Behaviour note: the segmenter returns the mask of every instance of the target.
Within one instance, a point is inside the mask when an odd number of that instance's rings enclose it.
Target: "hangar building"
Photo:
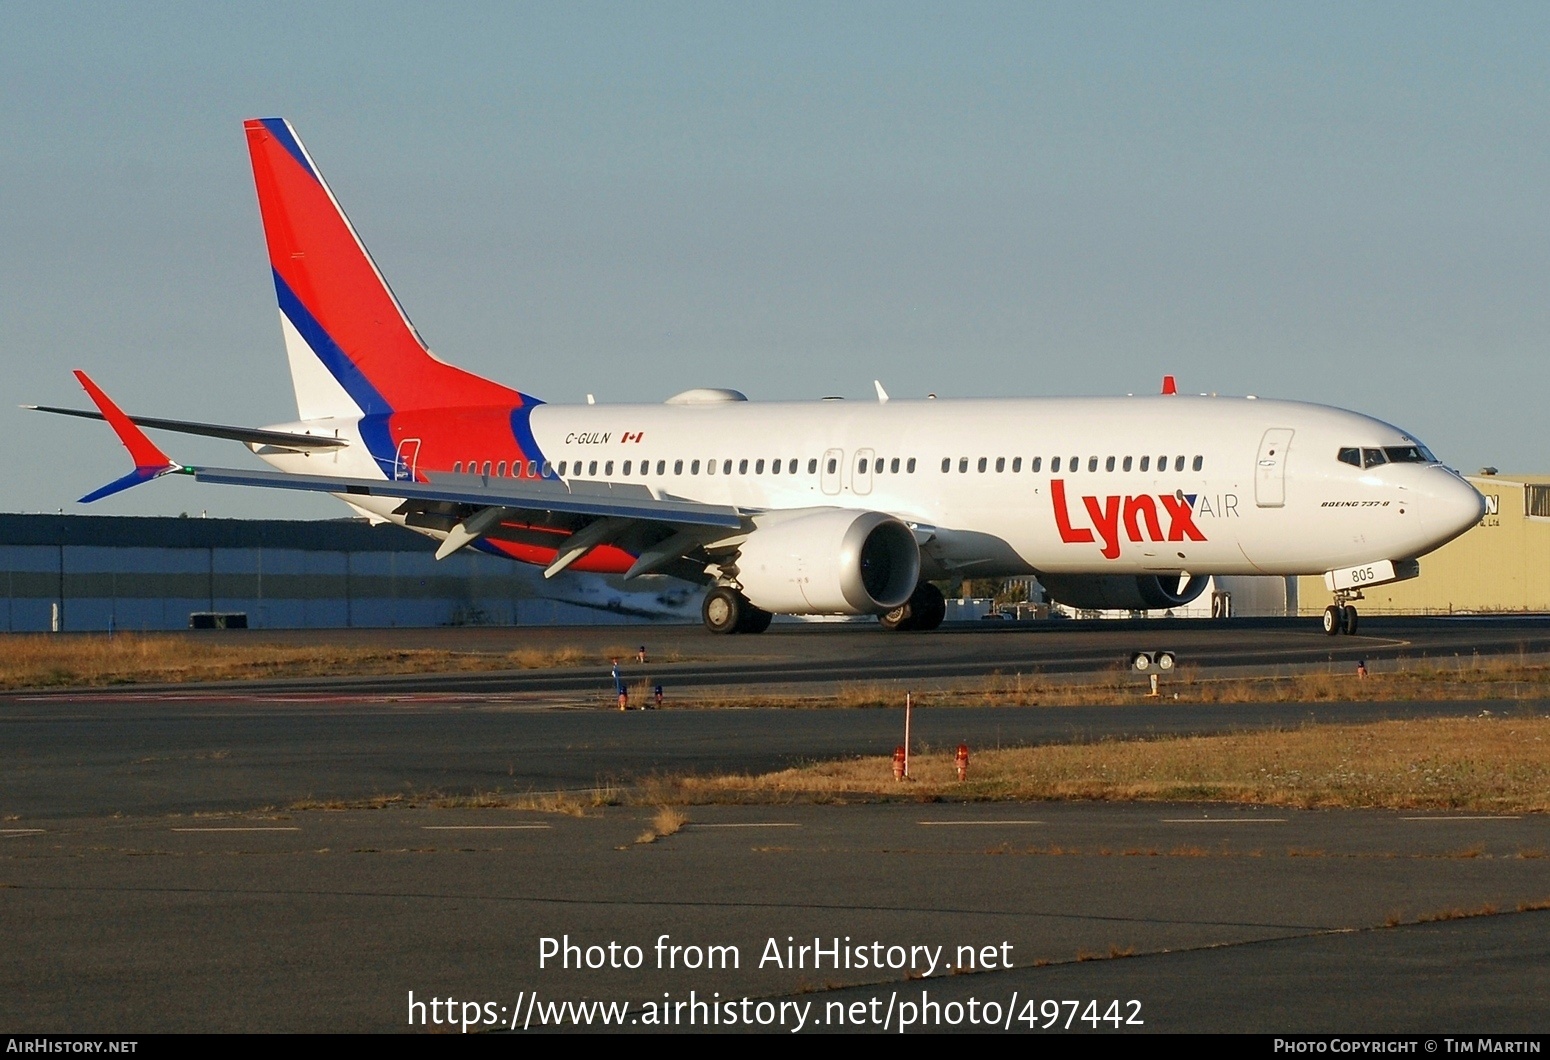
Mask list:
[[[677,597],[611,591],[596,575],[572,575],[544,583],[536,569],[467,549],[438,563],[426,538],[391,525],[372,526],[357,520],[297,521],[0,514],[0,631],[48,631],[55,623],[64,631],[187,629],[193,614],[236,613],[254,628],[312,628],[620,622],[649,617],[670,617]]]

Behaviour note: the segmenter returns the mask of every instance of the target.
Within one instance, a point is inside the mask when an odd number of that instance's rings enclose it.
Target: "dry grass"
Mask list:
[[[361,799],[319,799],[307,798],[294,801],[286,808],[293,811],[338,811],[368,809],[385,809],[413,805],[411,798],[401,794],[388,795],[384,794]]]
[[[1118,741],[976,752],[966,782],[957,782],[950,752],[911,757],[912,782],[904,786],[893,779],[888,757],[835,761],[758,776],[684,777],[658,783],[657,793],[692,802],[882,798],[981,800],[1054,800],[1058,799],[1202,801],[1308,807],[1362,807],[1408,809],[1465,809],[1477,812],[1550,812],[1550,717],[1402,720],[1353,726],[1321,725],[1298,729],[1217,736]]]
[[[377,675],[597,666],[606,668],[612,659],[637,667],[635,648],[617,644],[591,651],[575,647],[464,652],[323,644],[313,646],[254,643],[243,638],[123,633],[112,635],[0,634],[0,690],[345,675]],[[1162,678],[1162,695],[1171,701],[1211,703],[1431,700],[1507,700],[1550,699],[1550,666],[1528,665],[1515,656],[1403,661],[1382,664],[1394,670],[1359,680],[1345,663],[1338,672],[1262,678],[1205,678],[1188,666]],[[975,705],[1018,706],[1111,705],[1145,701],[1146,678],[1117,667],[1087,680],[1052,679],[1038,674],[1000,674],[915,693],[916,705],[927,708]],[[905,694],[897,682],[849,682],[824,695],[674,692],[669,705],[740,708],[758,707],[863,708],[900,706]],[[632,706],[650,701],[650,682],[636,682],[631,689]],[[676,650],[650,656],[653,664],[690,661]]]
[[[1392,671],[1357,678],[1354,664],[1340,663],[1338,671],[1262,677],[1203,677],[1196,667],[1183,667],[1160,678],[1161,697],[1191,703],[1229,703],[1435,700],[1518,700],[1550,698],[1550,666],[1524,664],[1515,655],[1461,660],[1397,660]],[[1147,699],[1149,678],[1118,667],[1084,682],[1056,680],[1037,674],[992,674],[980,680],[944,690],[916,694],[916,703],[923,706],[972,705],[1044,706],[1129,704]],[[895,687],[872,685],[841,692],[841,705],[900,705],[904,694]]]
[[[518,796],[503,796],[499,805],[503,808],[526,810],[543,813],[555,813],[578,817],[587,816],[589,812],[609,806],[618,805],[622,800],[621,790],[610,784],[600,784],[585,792],[561,791],[550,793],[530,793]]]
[[[1403,659],[1370,665],[1384,668],[1365,679],[1357,678],[1354,663],[1330,664],[1338,669],[1323,672],[1257,677],[1208,677],[1188,665],[1160,678],[1161,697],[1169,702],[1212,703],[1501,700],[1513,702],[1550,699],[1550,666],[1528,664],[1515,655],[1450,659]],[[1137,674],[1117,664],[1109,670],[1077,678],[996,672],[986,676],[913,691],[917,707],[1000,706],[1017,707],[1122,705],[1149,702],[1149,675]],[[753,694],[716,689],[677,691],[673,704],[707,708],[870,708],[903,706],[904,682],[859,681],[841,683],[835,692],[824,694],[789,692]]]
[[[547,650],[526,649],[512,651],[500,657],[514,668],[527,669],[535,669],[583,665],[600,661],[577,648],[562,648]]]
[[[638,844],[648,844],[677,833],[688,821],[688,817],[678,808],[664,805],[659,808],[649,827],[634,841]]]
[[[287,809],[294,811],[332,811],[399,808],[458,809],[500,809],[539,812],[581,817],[593,810],[621,804],[625,799],[620,789],[609,783],[600,783],[591,789],[547,792],[508,793],[497,790],[451,795],[437,792],[381,794],[359,799],[301,799],[288,805]]]
[[[403,674],[609,665],[611,657],[634,659],[633,651],[615,647],[595,653],[572,647],[491,652],[459,652],[431,649],[397,649],[323,644],[314,646],[249,643],[241,639],[192,638],[173,634],[122,633],[107,635],[0,634],[0,689],[90,686],[343,675]]]
[[[1420,924],[1479,917],[1494,916],[1499,911],[1495,905],[1488,903],[1474,909],[1449,908],[1418,916],[1414,922]]]

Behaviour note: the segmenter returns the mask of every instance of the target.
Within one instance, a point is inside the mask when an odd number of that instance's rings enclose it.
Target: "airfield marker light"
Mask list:
[[[906,749],[901,745],[896,748],[893,755],[892,768],[894,777],[896,781],[901,781],[905,778]]]
[[[663,701],[664,690],[662,684],[656,684],[654,690],[654,699],[656,708],[660,709],[662,705]]]
[[[969,749],[966,743],[960,743],[957,749],[955,758],[955,762],[958,779],[961,782],[966,780],[969,762]]]

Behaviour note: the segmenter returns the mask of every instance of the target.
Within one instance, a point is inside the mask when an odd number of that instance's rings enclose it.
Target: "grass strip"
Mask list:
[[[46,634],[0,634],[0,690],[32,688],[93,687],[146,683],[175,683],[300,677],[442,673],[608,665],[611,658],[634,658],[634,649],[618,646],[590,652],[576,647],[502,652],[458,652],[435,649],[400,649],[330,644],[312,645],[250,644],[237,640],[209,640],[162,634],[119,633],[112,636],[54,636]],[[674,654],[659,661],[680,661]]]
[[[1313,725],[1291,730],[972,751],[967,780],[957,781],[953,747],[917,748],[911,760],[911,779],[895,781],[889,756],[823,762],[761,775],[684,776],[654,779],[646,796],[655,801],[694,804],[753,802],[829,802],[886,799],[975,801],[1018,800],[1188,801],[1318,808],[1368,808],[1513,813],[1550,811],[1550,718],[1537,715],[1391,721],[1359,725]]]

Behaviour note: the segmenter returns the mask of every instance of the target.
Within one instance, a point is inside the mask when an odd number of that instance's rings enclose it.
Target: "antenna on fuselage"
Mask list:
[[[1171,373],[1163,376],[1161,392],[1164,395],[1177,395],[1177,389],[1175,377]]]
[[[880,404],[889,402],[889,397],[880,381],[881,380],[874,380],[874,384],[878,398]]]

